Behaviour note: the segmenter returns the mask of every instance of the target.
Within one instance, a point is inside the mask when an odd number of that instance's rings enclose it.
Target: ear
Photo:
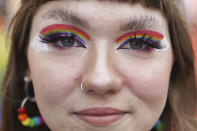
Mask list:
[[[31,81],[31,74],[29,69],[25,71],[25,75],[24,78],[27,77],[29,81],[30,79]]]

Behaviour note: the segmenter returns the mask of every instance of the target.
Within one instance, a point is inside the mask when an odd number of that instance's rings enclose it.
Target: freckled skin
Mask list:
[[[123,128],[126,131],[149,131],[154,125],[163,111],[167,97],[168,87],[173,61],[172,49],[171,46],[167,49],[162,51],[157,51],[147,52],[132,50],[117,49],[116,39],[126,32],[120,32],[119,27],[120,23],[129,17],[146,14],[151,14],[157,19],[159,28],[153,27],[154,31],[161,32],[170,46],[170,43],[166,19],[157,11],[149,10],[144,8],[140,5],[131,5],[120,3],[104,1],[55,1],[46,4],[40,8],[34,18],[30,38],[30,44],[33,39],[43,28],[52,24],[70,24],[68,23],[63,23],[59,20],[48,19],[41,17],[52,7],[58,7],[68,8],[76,12],[86,18],[89,23],[90,29],[81,29],[89,35],[91,39],[88,43],[88,48],[80,48],[74,47],[64,50],[60,50],[50,47],[50,50],[46,52],[37,52],[31,45],[28,49],[28,57],[30,77],[34,84],[35,96],[35,100],[44,119],[49,128],[54,131],[122,131]],[[94,107],[112,107],[130,112],[116,122],[104,127],[97,127],[84,122],[79,119],[72,114],[73,112]],[[83,92],[80,88],[81,83],[84,79]],[[93,93],[88,92],[93,91]]]

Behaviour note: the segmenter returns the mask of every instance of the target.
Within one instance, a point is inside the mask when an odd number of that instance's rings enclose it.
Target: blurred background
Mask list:
[[[3,32],[3,26],[5,21],[6,11],[6,4],[5,0],[0,0],[0,89],[1,87],[1,86],[3,74],[5,70],[6,66],[6,62],[8,53],[7,52],[5,49],[5,36]],[[0,111],[0,122],[1,120],[1,110]],[[1,109],[1,104],[0,103],[0,107]],[[0,92],[1,94],[1,90]]]
[[[4,73],[5,73],[8,56],[9,51],[9,47],[8,42],[6,45],[6,41],[10,39],[5,35],[6,33],[6,27],[12,17],[15,13],[20,4],[20,1],[22,0],[0,0],[0,90],[2,86],[1,86]],[[184,8],[182,7],[180,7],[183,11],[185,7],[186,12],[186,20],[189,24],[190,27],[191,37],[193,41],[193,46],[195,53],[195,58],[196,56],[195,63],[196,70],[197,68],[197,0],[183,0]],[[0,122],[1,120],[1,109],[0,111]],[[197,77],[197,71],[196,72],[196,79]],[[1,90],[0,92],[1,94]],[[0,105],[1,107],[1,103]]]
[[[2,81],[4,73],[5,73],[7,62],[9,51],[9,45],[5,42],[9,40],[9,38],[6,38],[6,27],[9,22],[11,18],[14,14],[16,12],[18,5],[19,7],[19,1],[21,0],[0,0],[0,95],[1,93]],[[1,101],[0,103],[0,123],[1,121]],[[1,95],[0,97],[0,102],[1,100]]]
[[[184,0],[184,3],[186,11],[187,19],[190,25],[190,29],[191,35],[193,42],[193,46],[195,54],[195,64],[196,72],[195,70],[196,79],[197,81],[197,0]]]

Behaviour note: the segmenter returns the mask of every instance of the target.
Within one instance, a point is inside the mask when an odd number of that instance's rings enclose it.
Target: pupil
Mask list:
[[[66,38],[62,40],[62,45],[65,46],[69,46],[67,47],[72,46],[73,46],[73,45],[75,41],[73,38]]]

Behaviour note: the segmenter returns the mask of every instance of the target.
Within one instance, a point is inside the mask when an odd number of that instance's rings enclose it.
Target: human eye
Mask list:
[[[41,42],[46,43],[50,45],[59,49],[64,49],[72,47],[78,47],[87,48],[87,42],[91,39],[85,34],[86,33],[82,31],[73,26],[60,24],[55,24],[57,25],[52,25],[47,27],[43,29],[40,33]]]
[[[53,33],[55,34],[51,34],[46,37],[44,37],[44,38],[40,36],[41,40],[41,42],[45,43],[49,43],[53,45],[55,47],[63,49],[65,48],[72,47],[81,47],[86,48],[85,44],[80,42],[78,37],[72,34],[64,33]]]
[[[127,33],[124,35],[120,37],[116,40],[116,42],[118,45],[118,49],[129,49],[141,51],[152,51],[154,49],[163,49],[164,47],[164,46],[161,42],[162,38],[163,40],[163,35],[157,32],[151,31],[134,31],[136,32],[131,32]]]

